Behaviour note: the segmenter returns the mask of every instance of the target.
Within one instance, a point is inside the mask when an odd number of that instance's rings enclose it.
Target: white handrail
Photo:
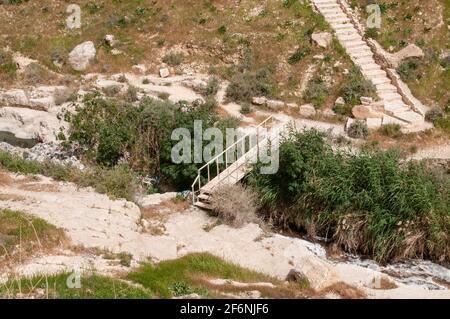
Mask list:
[[[221,175],[220,174],[219,161],[225,153],[225,165],[228,169],[228,152],[236,147],[240,143],[244,142],[246,138],[252,136],[252,133],[248,133],[240,138],[235,142],[219,154],[214,157],[199,169],[198,170],[198,174],[194,181],[192,185],[192,193],[193,205],[196,201],[196,191],[195,187],[198,182],[198,193],[201,189],[201,174],[203,169],[208,168],[208,184],[211,180],[209,169],[209,165],[216,163],[217,169],[217,176]],[[259,128],[264,127],[269,121],[273,121],[274,117],[271,115],[266,119],[254,128],[257,130],[256,146],[259,151]],[[247,154],[245,151],[245,145],[244,147],[244,151],[241,157],[237,158],[236,161],[243,156]]]

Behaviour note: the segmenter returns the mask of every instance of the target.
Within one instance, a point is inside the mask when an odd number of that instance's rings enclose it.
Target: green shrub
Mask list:
[[[316,76],[309,82],[307,87],[303,94],[303,99],[308,103],[312,103],[317,109],[323,106],[328,96],[328,92],[329,90],[326,84],[320,76]]]
[[[398,124],[385,124],[387,125],[383,125],[380,129],[381,134],[388,137],[395,138],[401,137],[403,134],[401,131],[401,126]]]
[[[253,72],[239,73],[233,76],[228,87],[226,91],[226,97],[230,100],[236,102],[251,102],[252,98],[256,96],[270,96],[273,89],[271,85],[268,73],[263,69],[262,69],[257,72]]]
[[[184,54],[180,53],[172,52],[170,52],[163,57],[162,61],[167,64],[171,66],[177,66],[183,63],[183,62],[185,58]]]
[[[311,51],[310,48],[302,48],[300,49],[299,49],[288,58],[288,63],[292,65],[296,64],[302,60],[308,55],[309,55]]]
[[[444,112],[439,108],[434,108],[427,112],[425,117],[427,121],[434,123],[438,120],[444,118],[445,116]]]
[[[220,83],[218,78],[213,76],[214,77],[209,78],[206,84],[197,88],[196,88],[199,93],[206,97],[208,97],[215,96],[219,90],[220,86]]]
[[[378,36],[378,29],[376,28],[367,28],[367,29],[365,33],[365,37],[370,38],[376,39]]]
[[[360,99],[362,96],[376,98],[376,88],[371,81],[365,79],[358,67],[354,66],[349,70],[341,90],[341,93],[344,98],[345,102],[353,106],[361,104]]]
[[[198,102],[191,107],[184,104],[175,104],[169,101],[163,101],[147,98],[142,99],[137,107],[127,103],[114,100],[104,100],[94,95],[86,97],[82,111],[65,116],[71,125],[68,142],[80,144],[88,149],[84,155],[85,159],[110,170],[120,163],[125,163],[133,170],[142,174],[163,175],[176,186],[183,190],[191,184],[197,173],[200,163],[194,164],[173,164],[171,156],[172,147],[179,142],[171,140],[172,131],[177,128],[187,128],[193,137],[194,120],[203,120],[203,127],[217,127],[221,128],[225,125],[235,124],[218,118],[216,111],[217,103],[212,99],[208,99],[204,102]],[[98,182],[99,187],[111,188],[116,184],[122,189],[128,181],[114,181],[114,176],[110,176],[105,185]]]
[[[150,80],[148,78],[144,78],[142,82],[142,84],[146,85],[149,84],[150,84]]]
[[[226,26],[223,25],[221,26],[217,29],[217,31],[219,35],[223,35],[226,34],[227,30]]]
[[[336,114],[344,116],[350,117],[352,116],[352,112],[353,106],[348,104],[338,104],[333,107],[333,110]]]
[[[165,92],[162,92],[158,93],[158,98],[160,98],[162,100],[167,101],[169,99],[170,95],[169,93]]]
[[[404,258],[425,257],[446,265],[450,260],[450,218],[450,178],[428,171],[422,163],[402,161],[398,154],[392,151],[387,152],[363,150],[357,153],[334,150],[321,133],[312,130],[303,132],[292,132],[281,142],[279,150],[279,169],[277,174],[267,175],[258,174],[259,163],[246,179],[246,183],[258,190],[264,216],[279,225],[307,233],[311,236],[321,236],[334,241],[348,252],[359,253],[372,257],[380,263]]]
[[[350,124],[350,125],[347,130],[347,133],[349,137],[357,139],[365,139],[367,138],[369,134],[369,130],[366,123],[363,121],[357,120]]]
[[[243,103],[241,107],[240,112],[242,114],[250,114],[252,112],[252,108],[250,104],[248,103]]]
[[[403,81],[411,81],[420,78],[420,68],[422,64],[420,60],[415,58],[411,58],[403,62],[398,66],[397,71]]]

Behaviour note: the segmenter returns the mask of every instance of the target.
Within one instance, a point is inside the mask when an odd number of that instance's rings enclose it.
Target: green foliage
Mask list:
[[[178,187],[184,189],[190,185],[195,177],[200,164],[173,164],[171,156],[171,150],[178,141],[173,141],[171,137],[173,130],[179,128],[187,128],[193,137],[194,120],[201,120],[204,128],[217,126],[221,128],[223,123],[216,114],[216,102],[212,99],[196,103],[191,107],[182,103],[176,104],[169,101],[163,101],[147,98],[143,99],[138,106],[132,106],[127,103],[114,100],[106,100],[93,96],[87,96],[83,110],[74,114],[67,114],[66,119],[72,124],[68,141],[78,143],[86,148],[85,158],[102,167],[112,168],[121,163],[125,163],[133,170],[143,174],[163,174]]]
[[[273,89],[270,79],[269,74],[266,69],[261,69],[255,72],[238,73],[232,77],[232,78],[226,92],[226,97],[230,100],[236,102],[251,102],[252,98],[256,96],[271,96]]]
[[[378,36],[378,29],[376,28],[368,28],[365,33],[365,37],[370,38],[376,39]]]
[[[150,264],[146,264],[128,275],[128,279],[138,283],[148,289],[156,295],[162,298],[170,298],[195,292],[203,296],[208,296],[209,292],[201,287],[195,279],[201,276],[238,280],[243,282],[250,281],[268,281],[267,277],[259,273],[247,270],[233,264],[224,261],[217,257],[207,254],[191,254],[175,260],[161,262],[155,265]]]
[[[250,114],[252,112],[252,108],[250,104],[248,103],[243,103],[241,107],[240,113],[243,114]]]
[[[0,50],[0,79],[9,79],[7,80],[13,79],[16,75],[17,70],[17,66],[15,62],[13,60],[11,54]]]
[[[306,89],[303,94],[303,98],[306,102],[311,103],[317,108],[319,108],[323,106],[328,96],[328,92],[329,92],[328,88],[326,84],[320,76],[317,76],[310,80]]]
[[[107,194],[114,198],[124,198],[128,200],[133,200],[135,192],[139,185],[137,177],[128,167],[121,165],[111,168],[106,168],[96,167],[92,169],[88,169],[81,171],[71,166],[66,166],[45,162],[41,163],[36,161],[26,160],[18,156],[12,155],[4,151],[0,151],[0,167],[9,171],[17,173],[35,175],[37,174],[51,177],[59,181],[72,182],[82,187],[93,187],[97,192]]]
[[[395,138],[401,137],[403,134],[401,131],[401,126],[398,124],[385,124],[387,125],[383,125],[380,129],[381,134],[388,137]]]
[[[420,60],[415,58],[413,58],[405,61],[401,63],[397,69],[397,71],[403,81],[410,81],[418,79],[420,76],[420,68],[422,64]]]
[[[225,35],[227,31],[227,30],[226,26],[223,25],[219,27],[217,31],[219,35]]]
[[[288,58],[288,63],[292,65],[296,64],[302,60],[308,55],[309,55],[311,51],[310,48],[306,47],[307,48],[303,48],[299,49]]]
[[[162,61],[167,64],[171,66],[177,66],[183,63],[185,58],[184,54],[180,53],[172,52],[170,52],[163,57]]]
[[[376,97],[376,88],[371,81],[365,79],[358,67],[354,66],[349,70],[341,90],[341,93],[345,101],[352,106],[360,104],[360,98],[364,96],[367,97]]]
[[[17,245],[22,245],[21,249],[25,252],[35,249],[39,242],[48,247],[57,246],[64,237],[64,232],[54,226],[39,218],[31,216],[22,212],[7,210],[0,210],[0,234],[7,237],[7,239],[1,243],[0,257],[4,257],[6,255],[12,255]]]
[[[211,97],[216,96],[216,95],[219,90],[220,86],[220,82],[218,78],[213,76],[214,77],[209,78],[206,84],[197,88],[197,91],[201,92],[199,93],[206,97]]]
[[[74,289],[67,286],[67,280],[73,273],[63,273],[47,277],[37,276],[30,279],[11,280],[0,286],[0,298],[16,298],[26,296],[37,296],[41,298],[60,299],[149,299],[153,296],[145,289],[133,286],[120,280],[98,275],[81,275],[81,288]],[[44,291],[44,294],[40,295],[38,291]]]
[[[278,174],[268,175],[257,174],[258,169],[252,170],[246,181],[260,192],[262,212],[269,219],[283,226],[309,232],[310,235],[327,237],[334,240],[345,249],[353,253],[360,253],[373,257],[378,261],[385,262],[393,259],[423,256],[441,263],[448,263],[450,259],[450,239],[448,235],[450,228],[450,179],[436,175],[425,169],[420,163],[402,163],[397,153],[391,151],[387,152],[363,151],[357,154],[341,152],[335,152],[320,133],[311,130],[303,132],[291,132],[282,142],[279,149],[280,162]]]
[[[369,130],[366,123],[363,121],[357,120],[350,124],[349,128],[347,129],[347,133],[351,138],[360,139],[366,139],[369,135]]]

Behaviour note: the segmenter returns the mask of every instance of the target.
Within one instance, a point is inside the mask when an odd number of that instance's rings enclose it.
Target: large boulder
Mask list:
[[[300,115],[304,116],[305,117],[311,117],[315,115],[316,115],[317,112],[315,108],[312,104],[307,104],[300,106],[299,111]]]
[[[330,33],[326,32],[322,32],[318,33],[313,33],[311,37],[313,41],[314,41],[321,47],[326,48],[331,44],[332,40],[332,36]]]
[[[408,58],[422,58],[424,57],[424,53],[422,49],[416,45],[414,44],[409,44],[409,45],[396,53],[391,55],[391,63],[392,63],[394,67],[396,67],[404,60]]]
[[[73,69],[77,71],[84,71],[89,65],[96,55],[96,50],[93,41],[87,41],[77,46],[70,52],[69,57],[69,62]]]

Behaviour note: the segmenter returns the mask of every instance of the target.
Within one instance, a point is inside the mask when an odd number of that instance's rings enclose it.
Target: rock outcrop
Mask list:
[[[69,62],[73,69],[77,71],[82,71],[86,70],[96,55],[96,50],[93,41],[87,41],[77,46],[70,52],[69,57]]]

